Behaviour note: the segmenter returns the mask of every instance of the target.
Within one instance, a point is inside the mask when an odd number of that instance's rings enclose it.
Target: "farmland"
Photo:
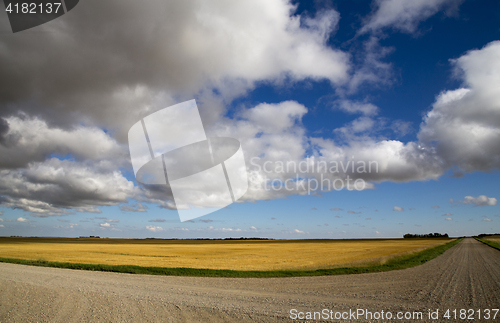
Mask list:
[[[101,272],[17,265],[8,263],[0,263],[0,322],[227,322],[291,322],[290,310],[295,308],[301,311],[328,309],[342,313],[359,307],[373,313],[383,309],[396,317],[396,312],[424,312],[424,320],[390,320],[392,322],[426,322],[427,309],[456,309],[476,308],[474,322],[498,322],[498,316],[493,320],[493,310],[489,310],[492,319],[479,319],[478,314],[486,313],[483,309],[496,309],[500,303],[500,252],[473,239],[466,238],[434,259],[408,269],[357,275],[320,275],[313,277],[271,278],[251,278],[247,279],[163,276],[153,275],[125,275],[114,272]],[[363,316],[358,320],[324,320],[330,322],[379,322],[388,320],[371,320]],[[472,320],[447,320],[441,317],[445,312],[440,310],[440,319],[432,322],[455,322]]]
[[[215,269],[250,270],[312,270],[320,268],[335,268],[341,266],[357,266],[381,264],[394,257],[408,254],[448,242],[451,239],[377,239],[355,240],[173,240],[147,239],[102,239],[80,238],[12,238],[0,237],[0,257],[55,262],[115,265],[128,265],[175,268],[177,267]]]
[[[500,236],[487,236],[482,239],[484,239],[495,242],[500,243]]]
[[[480,241],[487,244],[492,247],[497,249],[500,250],[500,236],[496,235],[498,236],[484,236]]]

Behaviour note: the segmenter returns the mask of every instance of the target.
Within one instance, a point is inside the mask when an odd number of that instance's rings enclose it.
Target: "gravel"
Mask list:
[[[481,322],[476,311],[500,307],[500,252],[468,237],[437,258],[420,266],[399,271],[354,275],[286,278],[207,278],[136,275],[37,267],[0,263],[0,322],[275,322],[292,321],[290,311],[294,308],[297,312],[320,312],[325,309],[330,313],[363,310],[374,312],[390,312],[394,316],[399,312],[423,312],[423,320],[402,320],[370,319],[364,316],[337,320],[333,317],[329,322],[406,322],[410,321],[431,322],[468,322],[451,317],[449,321],[443,318],[447,309],[457,309],[458,316],[460,309],[474,309],[475,322]],[[428,313],[438,310],[439,320],[428,320]],[[495,319],[486,322],[500,321],[500,312]]]

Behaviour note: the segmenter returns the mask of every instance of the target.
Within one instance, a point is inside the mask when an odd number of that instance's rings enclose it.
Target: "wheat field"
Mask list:
[[[259,240],[255,241],[243,240],[173,240],[147,239],[101,239],[79,238],[0,238],[0,257],[75,263],[169,267],[245,270],[276,270],[332,268],[353,265],[369,265],[382,263],[393,257],[419,251],[426,248],[446,243],[450,239],[381,239],[359,240]]]
[[[484,239],[499,243],[500,243],[500,236],[485,236]]]

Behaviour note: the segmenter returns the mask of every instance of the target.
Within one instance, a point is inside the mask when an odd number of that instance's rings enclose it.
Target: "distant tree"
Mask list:
[[[403,236],[405,238],[447,238],[449,237],[447,233],[443,234],[439,233],[419,234],[412,234],[408,233]]]

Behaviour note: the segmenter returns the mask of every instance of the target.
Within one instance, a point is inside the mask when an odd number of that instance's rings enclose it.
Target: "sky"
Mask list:
[[[298,239],[327,238],[395,238],[407,233],[440,232],[455,236],[500,232],[499,179],[500,149],[500,2],[488,0],[387,0],[287,1],[283,0],[239,1],[175,1],[83,0],[71,11],[45,24],[13,34],[5,11],[0,12],[0,236],[89,236],[139,238],[203,238],[256,237]],[[169,195],[161,195],[136,181],[129,151],[128,131],[136,122],[159,110],[195,98],[208,137],[230,137],[239,140],[244,155],[249,189],[236,203],[199,218],[182,223]],[[194,202],[193,209],[206,207],[213,196],[209,191]]]

